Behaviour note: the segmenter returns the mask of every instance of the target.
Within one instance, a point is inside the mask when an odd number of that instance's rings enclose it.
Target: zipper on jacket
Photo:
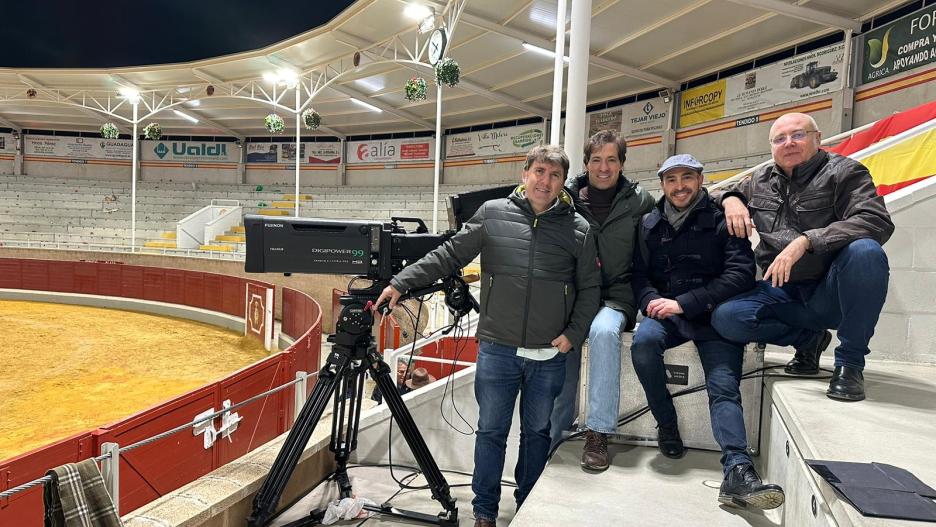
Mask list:
[[[489,288],[486,296],[484,300],[484,309],[486,315],[488,312],[488,307],[493,288],[493,283],[494,275],[492,274],[489,278]]]
[[[538,222],[538,218],[534,216],[534,220],[532,224],[531,241],[529,252],[529,258],[527,278],[526,297],[524,307],[524,313],[522,327],[521,347],[527,347],[527,329],[529,306],[532,288],[531,286],[533,265],[534,261],[536,237],[536,229]]]
[[[564,309],[563,314],[565,317],[565,312],[568,311],[568,284],[564,282],[564,298],[563,296],[564,304]]]

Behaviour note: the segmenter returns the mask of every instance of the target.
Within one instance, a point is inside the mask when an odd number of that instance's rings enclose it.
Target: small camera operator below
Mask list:
[[[477,335],[480,342],[475,384],[479,415],[474,455],[475,465],[472,481],[475,526],[493,527],[496,522],[507,438],[518,393],[523,392],[520,409],[521,427],[519,460],[515,470],[517,487],[515,494],[518,510],[545,467],[550,443],[550,417],[555,399],[564,384],[566,352],[583,344],[599,305],[600,281],[595,241],[587,221],[575,212],[571,197],[562,189],[570,163],[563,150],[555,146],[536,146],[527,155],[521,184],[509,197],[485,202],[457,234],[424,257],[396,274],[374,304],[381,307],[387,301],[392,310],[403,293],[432,283],[468,265],[480,252],[482,271],[481,309]]]

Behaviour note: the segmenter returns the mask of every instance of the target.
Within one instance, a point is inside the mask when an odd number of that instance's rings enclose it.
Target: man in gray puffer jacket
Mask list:
[[[480,343],[474,389],[479,408],[472,486],[475,497],[472,503],[477,526],[494,526],[497,517],[507,438],[518,393],[523,392],[520,409],[521,428],[519,461],[515,470],[517,506],[522,504],[545,467],[550,441],[550,418],[554,400],[564,384],[566,352],[583,344],[598,308],[601,284],[594,237],[588,222],[576,213],[571,196],[562,188],[570,164],[564,152],[557,146],[537,146],[529,152],[524,168],[523,183],[507,198],[487,201],[454,237],[396,275],[374,305],[389,301],[392,309],[403,292],[429,284],[466,266],[480,253],[482,273],[481,313],[477,334]]]

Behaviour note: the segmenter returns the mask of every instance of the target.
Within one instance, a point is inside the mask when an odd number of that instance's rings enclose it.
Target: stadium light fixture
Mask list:
[[[263,79],[267,82],[274,84],[283,84],[290,88],[295,87],[298,83],[299,74],[295,71],[289,68],[280,68],[275,72],[265,72],[263,75]]]
[[[522,44],[523,48],[529,51],[546,56],[551,57],[555,57],[555,52],[529,43],[524,41]],[[566,62],[569,62],[569,56],[563,56],[563,60]]]
[[[118,89],[121,96],[125,98],[126,100],[132,104],[136,104],[140,101],[140,96],[139,91],[135,89],[130,87],[123,86]]]
[[[403,14],[409,18],[420,21],[434,14],[434,10],[426,5],[411,3],[404,8]]]
[[[365,102],[353,97],[348,98],[353,102],[359,105],[369,109],[375,112],[382,113],[381,109],[375,106]]]
[[[189,115],[178,110],[173,110],[176,115],[178,116],[186,119],[193,123],[197,123],[200,122],[196,118]]]

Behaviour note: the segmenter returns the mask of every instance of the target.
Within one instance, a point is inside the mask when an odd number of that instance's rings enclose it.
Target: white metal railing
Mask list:
[[[384,361],[395,371],[397,360],[404,355],[408,354],[414,350],[418,350],[429,344],[434,343],[449,335],[436,332],[427,337],[415,341],[415,348],[413,343],[407,344],[395,349],[386,348],[383,352]],[[464,320],[460,321],[461,327],[465,332],[465,336],[473,334],[476,329],[480,316],[476,313],[471,313],[467,318],[467,325]],[[444,363],[453,363],[452,359],[445,359],[430,357],[425,357],[414,354],[414,360]],[[472,365],[472,362],[460,361],[454,361],[455,365]]]
[[[119,462],[121,454],[155,442],[181,432],[191,429],[195,435],[200,434],[199,430],[207,424],[211,424],[215,418],[220,417],[224,419],[235,410],[293,386],[295,401],[305,403],[307,382],[308,378],[314,374],[298,371],[294,379],[264,392],[252,396],[238,403],[231,405],[225,404],[221,410],[202,413],[196,416],[192,421],[123,447],[116,443],[105,443],[101,445],[101,454],[93,459],[101,464],[101,470],[105,485],[114,503],[115,509],[119,515]],[[0,492],[0,501],[34,487],[51,482],[51,476],[44,476],[34,480]],[[298,416],[301,404],[296,407],[294,418]]]
[[[46,241],[38,240],[6,240],[0,234],[0,247],[15,248],[42,249],[101,252],[159,254],[173,256],[220,260],[242,261],[245,257],[243,253],[214,251],[206,251],[198,249],[156,248],[133,247],[129,245],[79,242]]]

